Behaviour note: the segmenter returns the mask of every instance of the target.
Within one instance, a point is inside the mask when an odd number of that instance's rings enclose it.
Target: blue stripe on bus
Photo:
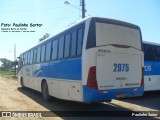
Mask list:
[[[35,75],[33,76],[39,77],[54,78],[58,79],[75,80],[82,80],[82,61],[80,56],[79,58],[75,58],[64,60],[54,61],[52,62],[37,64],[40,65],[40,69],[35,70],[33,74]],[[35,67],[37,66],[33,66],[33,68]]]
[[[105,101],[113,99],[114,99],[118,98],[116,96],[117,94],[121,94],[121,93],[125,94],[125,98],[127,97],[131,97],[142,96],[144,92],[144,86],[139,87],[137,91],[134,90],[137,88],[125,88],[119,89],[107,90],[99,91],[101,90],[90,89],[88,86],[84,85],[83,86],[83,101],[86,102],[96,102]],[[100,93],[104,91],[108,92],[106,93],[104,93],[102,94]]]
[[[145,76],[152,75],[160,75],[160,62],[158,61],[144,61],[144,74]]]

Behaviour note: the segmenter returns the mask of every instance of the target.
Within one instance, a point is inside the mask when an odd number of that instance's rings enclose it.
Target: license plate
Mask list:
[[[118,98],[124,98],[125,96],[125,94],[124,93],[120,93],[115,96]]]

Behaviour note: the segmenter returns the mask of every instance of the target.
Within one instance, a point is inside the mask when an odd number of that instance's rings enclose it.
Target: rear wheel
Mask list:
[[[20,85],[21,83],[21,88],[25,89],[23,88],[25,88],[23,78],[21,76]]]
[[[42,84],[42,96],[45,101],[50,101],[51,97],[49,95],[47,82],[45,80]]]
[[[111,100],[106,100],[105,102],[109,103],[113,101]]]

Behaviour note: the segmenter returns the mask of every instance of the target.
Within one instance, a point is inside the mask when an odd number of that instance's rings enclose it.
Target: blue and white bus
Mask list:
[[[160,90],[160,44],[153,43],[149,42],[143,42],[144,50],[144,57],[145,55],[144,60],[144,89],[145,91],[149,91]]]
[[[90,102],[96,102],[105,101],[118,98],[139,96],[143,95],[144,89],[143,69],[144,67],[144,55],[142,49],[142,40],[140,28],[138,26],[128,23],[116,20],[94,17],[88,17],[73,25],[64,30],[58,34],[49,38],[30,49],[22,53],[19,57],[19,66],[18,79],[21,86],[23,87],[25,86],[43,93],[41,94],[45,100],[49,100],[50,95],[60,99],[83,102],[87,103]]]

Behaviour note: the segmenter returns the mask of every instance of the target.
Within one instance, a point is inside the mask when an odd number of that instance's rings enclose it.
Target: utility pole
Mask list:
[[[85,11],[86,13],[85,6],[85,0],[80,0],[80,6],[82,6],[82,9],[79,8],[74,5],[71,4],[67,1],[64,2],[65,5],[69,5],[73,7],[82,11],[82,19],[85,18]]]
[[[85,0],[81,0],[82,12],[82,19],[85,18]]]
[[[16,44],[14,44],[14,61],[16,61]]]
[[[14,74],[16,77],[16,44],[14,44]]]

